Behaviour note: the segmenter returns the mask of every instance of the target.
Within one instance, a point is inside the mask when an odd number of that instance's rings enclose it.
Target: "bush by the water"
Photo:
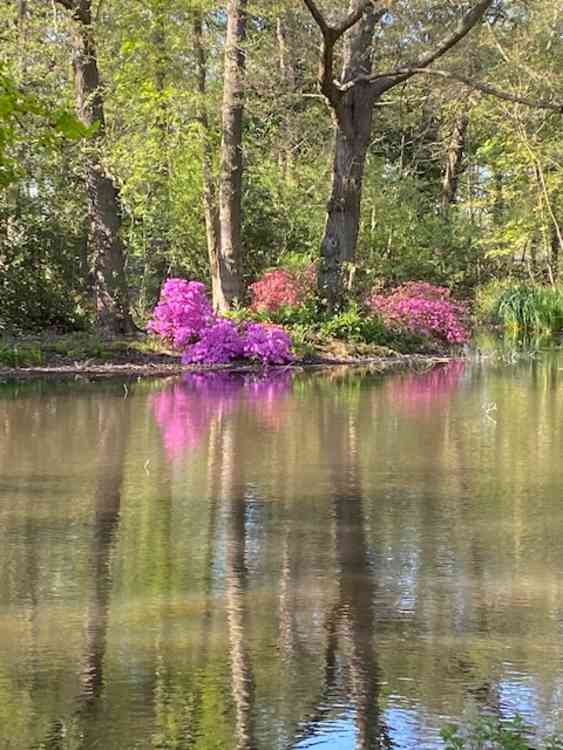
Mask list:
[[[519,284],[494,282],[478,291],[476,302],[476,311],[482,321],[499,324],[512,333],[521,332],[525,334],[553,334],[563,330],[563,286],[546,287],[535,284]]]
[[[214,314],[206,292],[205,285],[199,282],[176,278],[171,278],[164,284],[159,301],[153,312],[153,317],[147,326],[148,330],[160,336],[178,350],[183,352],[182,362],[186,364],[196,363],[213,365],[224,364],[243,358],[260,362],[264,365],[284,364],[291,361],[291,340],[283,329],[270,324],[241,322],[238,326],[235,321]]]
[[[452,300],[449,289],[424,282],[408,282],[387,294],[374,293],[368,300],[368,305],[373,312],[381,316],[388,326],[406,329],[416,335],[433,338],[446,344],[464,344],[469,336],[467,325],[468,312],[463,305]]]

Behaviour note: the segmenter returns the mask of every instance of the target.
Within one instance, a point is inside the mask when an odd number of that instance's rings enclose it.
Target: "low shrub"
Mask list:
[[[434,339],[444,344],[464,344],[469,338],[467,323],[468,313],[464,305],[453,301],[450,297],[450,290],[444,287],[440,287],[424,282],[407,282],[388,294],[375,293],[369,298],[367,303],[370,310],[381,317],[388,327],[406,330],[415,335]]]
[[[164,284],[159,301],[153,312],[153,317],[146,328],[168,342],[176,349],[183,352],[182,362],[186,364],[196,363],[209,365],[224,364],[243,358],[259,362],[263,365],[276,365],[292,361],[291,340],[284,330],[270,324],[251,322],[215,315],[206,294],[205,286],[199,282],[173,278]]]

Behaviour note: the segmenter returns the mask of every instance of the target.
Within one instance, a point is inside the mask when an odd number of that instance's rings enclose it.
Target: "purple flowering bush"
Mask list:
[[[171,278],[164,284],[159,301],[153,312],[153,317],[146,328],[167,341],[176,349],[183,352],[182,361],[185,365],[196,363],[209,365],[224,364],[243,358],[257,361],[266,366],[284,364],[291,361],[291,339],[281,327],[256,323],[240,327],[232,320],[214,314],[203,283],[176,278]]]
[[[287,333],[280,327],[272,325],[267,325],[255,323],[247,324],[245,331],[243,348],[244,356],[250,359],[261,361],[264,365],[271,364],[283,364],[288,362],[288,356],[291,342]]]
[[[388,294],[373,294],[368,300],[368,307],[375,313],[381,316],[387,326],[406,329],[418,335],[430,337],[449,344],[462,344],[468,340],[469,334],[466,323],[468,316],[466,308],[461,304],[453,301],[450,297],[450,290],[424,282],[407,282]]]
[[[195,281],[189,282],[180,278],[171,278],[166,281],[162,289],[159,301],[154,310],[152,319],[147,326],[148,330],[168,341],[177,349],[182,350],[188,343],[196,340],[204,330],[213,325],[215,319],[211,305],[207,297],[205,284]]]

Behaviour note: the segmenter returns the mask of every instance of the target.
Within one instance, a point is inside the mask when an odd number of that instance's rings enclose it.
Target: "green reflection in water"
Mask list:
[[[552,353],[507,364],[498,359],[458,363],[421,375],[407,373],[384,377],[336,371],[293,378],[286,372],[269,379],[193,376],[181,382],[141,383],[126,391],[119,385],[36,386],[0,390],[0,748],[210,748],[371,747],[439,745],[438,730],[448,721],[482,706],[504,718],[518,710],[545,730],[559,728],[559,697],[562,687],[561,650],[563,491],[561,377],[563,357]]]

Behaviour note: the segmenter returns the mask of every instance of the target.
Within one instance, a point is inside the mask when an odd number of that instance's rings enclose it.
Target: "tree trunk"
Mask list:
[[[455,28],[433,49],[422,55],[415,64],[406,64],[389,73],[373,76],[373,56],[376,24],[388,13],[385,7],[377,9],[371,0],[350,0],[348,15],[335,25],[328,22],[319,8],[316,0],[303,0],[323,35],[319,76],[320,89],[331,107],[336,125],[335,151],[332,186],[324,237],[322,242],[318,284],[319,296],[330,311],[342,305],[344,297],[344,264],[354,260],[359,230],[362,183],[371,127],[373,106],[388,91],[424,70],[458,44],[481,19],[494,0],[480,0],[460,18]],[[334,54],[337,41],[344,36],[345,40],[343,73],[338,83],[334,72]]]
[[[322,242],[318,281],[319,295],[330,311],[340,307],[344,298],[346,266],[354,260],[360,224],[360,213],[363,178],[372,125],[374,104],[379,95],[377,87],[359,83],[341,97],[334,111],[335,139],[331,192],[327,207],[327,218]],[[361,19],[348,34],[344,50],[344,61],[341,79],[343,84],[371,73],[372,65],[373,35],[379,15],[372,9],[367,11]],[[351,12],[360,6],[359,0],[352,0],[350,6]]]
[[[219,272],[220,234],[219,208],[217,190],[213,172],[213,151],[210,138],[211,134],[208,113],[206,104],[207,88],[207,63],[206,48],[203,36],[202,15],[200,11],[194,11],[192,25],[196,60],[198,97],[197,104],[197,115],[201,130],[201,145],[203,169],[203,198],[206,233],[212,290],[213,307],[216,311],[220,308],[221,288]]]
[[[454,204],[456,200],[459,183],[459,178],[461,171],[466,142],[466,137],[469,120],[468,114],[465,108],[455,122],[448,151],[444,176],[442,184],[442,215],[447,219],[450,206]]]
[[[91,0],[57,0],[65,7],[71,10],[75,21],[72,38],[74,73],[78,116],[86,126],[98,125],[96,133],[87,144],[88,151],[86,159],[86,183],[88,199],[90,253],[93,259],[96,312],[96,324],[99,329],[114,334],[130,333],[135,329],[129,313],[124,246],[120,235],[121,227],[121,204],[118,189],[102,163],[100,151],[105,129],[104,106],[94,41],[91,11]]]
[[[223,133],[221,151],[221,169],[219,195],[220,235],[220,248],[217,272],[217,305],[220,310],[228,310],[235,301],[242,299],[243,293],[241,235],[242,173],[243,169],[242,148],[242,136],[245,54],[242,48],[246,34],[246,12],[247,0],[229,0],[227,7],[228,16],[225,51],[223,104],[222,108],[223,124]]]
[[[550,261],[553,278],[558,281],[560,273],[560,259],[562,247],[560,232],[555,224],[552,224],[551,233],[551,246]]]

